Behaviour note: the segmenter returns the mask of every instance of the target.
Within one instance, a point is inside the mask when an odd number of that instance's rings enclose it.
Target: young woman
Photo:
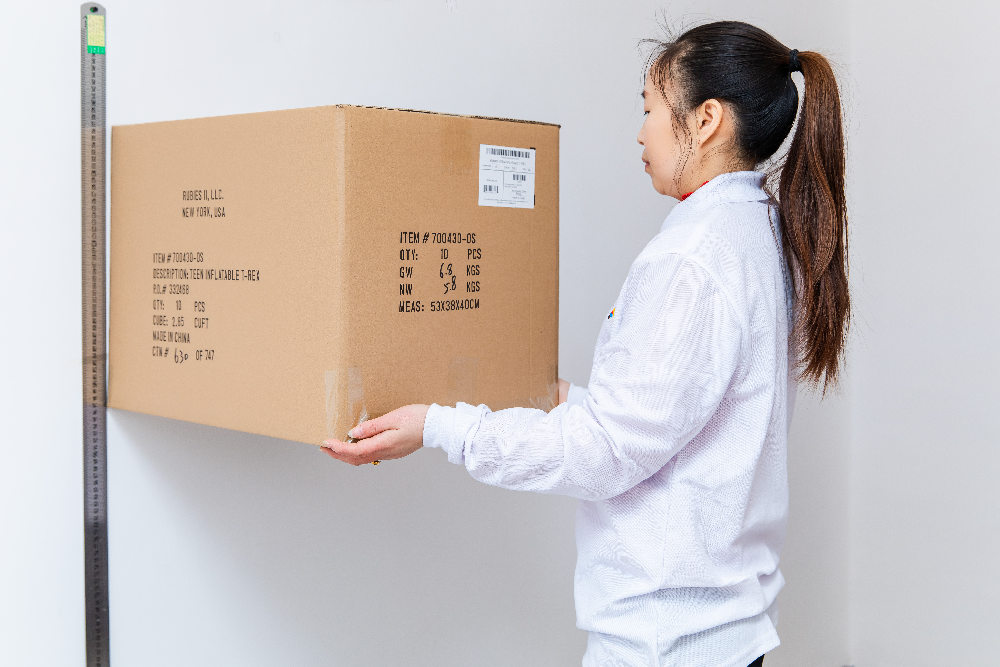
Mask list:
[[[742,22],[719,22],[693,28],[654,51],[643,91],[645,119],[638,136],[646,169],[657,192],[680,200],[632,265],[613,309],[600,331],[588,388],[561,383],[561,403],[549,412],[524,408],[491,411],[486,405],[408,405],[352,429],[353,443],[327,441],[330,456],[356,465],[406,456],[422,446],[438,447],[479,481],[512,489],[578,496],[576,589],[577,625],[590,633],[583,665],[760,666],[763,654],[777,646],[775,598],[784,583],[778,564],[787,519],[786,438],[797,379],[825,388],[837,382],[849,317],[843,136],[838,88],[830,65],[818,52],[790,50],[764,31]],[[781,175],[777,202],[764,188],[765,175],[755,170],[778,150],[796,120],[798,101],[793,72],[804,75],[804,102]]]

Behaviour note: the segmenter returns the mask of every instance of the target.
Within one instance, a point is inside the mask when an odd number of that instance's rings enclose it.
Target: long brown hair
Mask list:
[[[833,71],[825,56],[813,51],[793,52],[763,30],[743,22],[725,21],[698,26],[669,41],[657,42],[648,69],[652,81],[667,99],[665,84],[669,78],[679,99],[668,99],[677,117],[685,116],[709,98],[727,102],[734,110],[738,160],[759,165],[773,156],[788,135],[795,120],[798,106],[798,90],[791,77],[792,71],[801,71],[804,79],[804,97],[797,128],[780,171],[778,203],[781,222],[783,254],[793,277],[796,313],[791,333],[800,379],[825,389],[838,383],[850,318],[844,137],[839,90]]]

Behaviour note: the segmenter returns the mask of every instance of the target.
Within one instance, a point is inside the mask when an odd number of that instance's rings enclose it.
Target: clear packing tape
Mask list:
[[[360,367],[353,366],[325,371],[324,376],[325,383],[326,433],[328,439],[348,440],[347,431],[368,419],[369,415],[365,401],[363,379]],[[341,416],[341,408],[346,404],[346,420],[349,425],[342,433],[337,433],[338,423]]]

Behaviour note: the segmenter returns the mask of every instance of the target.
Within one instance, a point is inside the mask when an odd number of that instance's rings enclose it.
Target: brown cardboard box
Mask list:
[[[314,444],[328,437],[344,438],[353,425],[408,403],[484,403],[495,409],[517,406],[551,408],[556,397],[558,282],[558,125],[355,106],[321,107],[113,127],[112,136],[109,406]]]

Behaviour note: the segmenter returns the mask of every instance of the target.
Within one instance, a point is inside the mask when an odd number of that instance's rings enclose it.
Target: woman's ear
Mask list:
[[[697,107],[695,111],[695,135],[699,148],[707,148],[723,139],[721,130],[726,109],[720,101],[714,98],[710,98]]]

